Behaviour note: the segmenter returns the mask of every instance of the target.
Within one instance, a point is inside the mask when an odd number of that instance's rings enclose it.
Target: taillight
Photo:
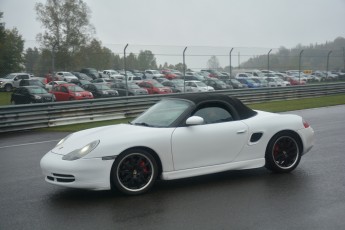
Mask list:
[[[309,123],[307,121],[303,120],[303,124],[305,128],[306,128],[310,127]]]

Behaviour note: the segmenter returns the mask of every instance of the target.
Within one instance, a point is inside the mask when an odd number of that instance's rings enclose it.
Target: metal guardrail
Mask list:
[[[128,97],[123,97],[77,101],[49,103],[8,106],[4,106],[0,107],[0,133],[14,131],[48,127],[105,120],[110,120],[136,116],[164,97],[170,97],[173,95],[169,95],[155,95]],[[341,94],[345,93],[345,83],[333,83],[329,84],[323,84],[300,86],[272,88],[245,89],[239,90],[229,90],[210,92],[216,94],[222,93],[231,96],[237,97],[245,103],[253,103],[280,100],[285,100],[299,98],[304,98],[327,95]]]

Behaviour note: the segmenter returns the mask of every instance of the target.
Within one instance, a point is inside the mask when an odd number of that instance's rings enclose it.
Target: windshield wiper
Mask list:
[[[136,123],[132,123],[130,124],[136,125],[149,127],[153,127],[152,126],[144,122],[140,122]]]

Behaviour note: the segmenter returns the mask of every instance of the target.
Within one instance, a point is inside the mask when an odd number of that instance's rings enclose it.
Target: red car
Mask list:
[[[92,93],[88,91],[87,91],[80,87],[74,84],[59,84],[61,85],[57,85],[52,88],[51,93],[55,95],[56,101],[62,101],[77,100],[88,99],[92,99],[94,98]]]
[[[167,78],[169,80],[176,79],[177,77],[177,75],[172,72],[168,70],[162,70],[161,73],[164,74],[165,78]]]
[[[146,80],[139,83],[138,84],[140,87],[145,88],[148,92],[150,94],[167,94],[172,93],[172,92],[171,88],[167,87],[164,86],[155,80]]]
[[[284,79],[289,82],[290,82],[291,85],[305,85],[306,83],[306,82],[302,80],[298,81],[300,80],[296,77],[288,77]]]

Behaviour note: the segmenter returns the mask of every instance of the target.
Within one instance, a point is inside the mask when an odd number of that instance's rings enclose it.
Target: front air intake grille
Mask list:
[[[52,173],[52,176],[47,176],[47,178],[49,181],[53,181],[63,183],[70,183],[75,181],[75,177],[72,175],[62,174]]]

